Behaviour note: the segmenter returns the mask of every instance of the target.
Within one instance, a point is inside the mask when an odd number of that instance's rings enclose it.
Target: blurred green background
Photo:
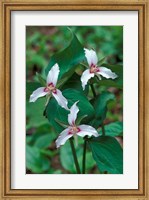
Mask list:
[[[38,99],[36,103],[29,103],[29,94],[26,92],[26,141],[27,145],[26,152],[26,163],[27,173],[42,173],[47,174],[60,173],[75,173],[75,167],[73,163],[73,159],[69,143],[57,150],[55,146],[55,141],[57,137],[52,126],[51,128],[47,119],[43,116],[43,112],[45,103],[45,98]],[[67,27],[58,26],[54,27],[50,26],[37,27],[33,26],[26,26],[26,82],[37,82],[36,71],[45,77],[45,69],[49,62],[51,56],[57,52],[61,51],[69,45],[71,38],[71,34]],[[76,35],[83,46],[87,48],[93,48],[97,53],[99,60],[106,56],[106,62],[113,65],[116,64],[123,64],[123,26],[77,26],[75,27],[70,27]],[[123,95],[122,90],[112,87],[107,90],[116,94],[116,100],[109,102],[108,107],[107,117],[104,123],[106,124],[117,121],[122,121],[123,101]],[[87,152],[87,173],[99,173],[90,151]],[[82,156],[82,149],[77,147],[77,153],[79,162],[81,162]],[[107,87],[101,86],[98,90],[104,91]],[[78,141],[79,145],[82,145],[82,141],[78,136]]]

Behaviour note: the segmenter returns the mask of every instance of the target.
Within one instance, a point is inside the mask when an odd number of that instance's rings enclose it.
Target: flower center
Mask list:
[[[52,83],[48,84],[48,86],[43,90],[46,92],[51,92],[56,93],[57,92],[55,87],[53,83]]]
[[[70,130],[69,129],[69,134],[75,134],[79,132],[80,132],[80,128],[76,127],[77,126],[72,126]]]
[[[99,72],[99,70],[98,66],[97,66],[93,64],[91,64],[90,69],[90,73],[94,73]]]

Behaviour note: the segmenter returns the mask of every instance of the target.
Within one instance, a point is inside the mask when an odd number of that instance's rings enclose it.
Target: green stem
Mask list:
[[[86,151],[87,141],[85,137],[84,139],[84,143],[83,156],[82,169],[82,174],[85,174],[85,169],[86,165],[85,167],[86,161]]]
[[[96,94],[93,84],[90,84],[92,91],[92,92],[94,96],[95,98],[96,96]]]
[[[49,101],[51,97],[51,96],[50,94],[47,98],[45,105],[45,108],[43,112],[43,117],[44,115],[47,119],[47,115],[46,111]]]
[[[105,136],[105,130],[103,122],[101,125],[102,131],[102,136]]]
[[[78,174],[81,174],[81,172],[78,161],[75,149],[73,141],[73,138],[71,138],[69,139],[71,147],[74,160],[76,168]]]
[[[96,94],[93,84],[90,83],[90,84],[94,97],[96,97]],[[103,122],[101,125],[102,131],[102,135],[105,136],[105,130]]]
[[[81,65],[87,68],[89,67],[83,63],[80,63]]]

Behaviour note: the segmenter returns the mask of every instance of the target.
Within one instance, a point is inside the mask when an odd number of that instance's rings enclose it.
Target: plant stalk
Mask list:
[[[82,174],[85,174],[86,162],[86,153],[87,141],[85,137],[84,139],[84,144],[83,155],[82,168]]]
[[[93,84],[90,84],[92,91],[94,97],[96,97],[96,94]]]
[[[81,174],[81,172],[78,161],[75,148],[74,145],[73,138],[71,138],[69,139],[71,147],[74,160],[76,168],[78,174]]]
[[[101,125],[102,131],[102,136],[105,136],[105,130],[103,122]]]

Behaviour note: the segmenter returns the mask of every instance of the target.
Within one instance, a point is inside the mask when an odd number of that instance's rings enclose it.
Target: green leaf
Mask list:
[[[26,142],[27,144],[31,143],[32,139],[32,136],[30,135],[28,136],[26,136]]]
[[[46,60],[42,54],[41,56],[38,52],[38,54],[35,52],[31,50],[27,52],[27,64],[28,66],[35,65],[36,65],[40,68],[44,68],[47,64]]]
[[[107,79],[108,80],[102,80],[97,83],[101,86],[105,86],[109,88],[110,87],[115,87],[119,89],[122,89],[123,87],[121,83],[119,85],[116,81]]]
[[[88,116],[87,115],[83,115],[85,116],[78,117],[76,121],[76,125],[79,125],[83,119],[84,119]]]
[[[57,153],[57,152],[52,150],[46,149],[42,149],[40,150],[41,154],[46,155],[46,156],[51,158],[52,157],[56,155]]]
[[[38,73],[36,73],[36,75],[40,84],[43,86],[46,86],[46,82],[44,78]]]
[[[94,115],[94,111],[95,112],[93,107],[90,103],[85,95],[79,91],[78,91],[74,89],[67,89],[62,92],[64,96],[65,96],[68,101],[68,105],[69,109],[79,98],[79,101],[77,105],[78,106],[80,111],[79,110],[78,117],[80,117],[86,115],[88,116],[83,121],[87,123],[88,122],[89,122]],[[63,129],[55,120],[55,118],[56,118],[61,121],[65,123],[66,124],[68,124],[68,116],[69,112],[59,106],[57,102],[53,97],[49,102],[48,106],[47,107],[46,114],[47,112],[47,117],[51,125],[51,127],[52,125],[59,134]]]
[[[36,128],[33,133],[29,136],[27,137],[30,137],[30,140],[28,140],[30,145],[34,145],[34,144],[38,139],[39,141],[39,138],[43,136],[48,134],[48,136],[49,134],[52,140],[52,137],[54,141],[55,137],[55,134],[51,127],[49,125],[48,120],[47,123],[44,124],[40,126],[36,127]]]
[[[60,159],[61,163],[64,168],[65,169],[70,172],[72,173],[76,173],[76,170],[74,161],[73,157],[72,152],[69,141],[68,141],[65,143],[66,144],[60,147]],[[81,156],[81,149],[79,149],[76,151],[77,155],[80,154]]]
[[[96,166],[96,163],[94,159],[93,160],[92,152],[87,152],[86,155],[86,173],[90,170],[95,166]]]
[[[52,135],[48,134],[44,134],[41,136],[35,141],[34,146],[38,147],[40,149],[44,149],[48,147],[49,147],[53,139]]]
[[[56,170],[51,168],[48,172],[48,174],[62,174],[62,171],[60,170]]]
[[[67,125],[62,122],[56,118],[55,119],[55,120],[58,124],[64,128],[64,129],[68,127],[68,123]]]
[[[65,73],[61,79],[59,81],[58,79],[57,88],[62,88],[62,87],[66,82],[67,81],[68,81],[75,71],[75,68],[72,68],[72,69]]]
[[[117,136],[122,136],[123,134],[123,122],[122,122],[116,121],[118,122],[114,122],[104,126],[105,131],[105,135],[108,136],[116,137]],[[100,134],[102,135],[102,130],[100,130],[99,133]]]
[[[31,37],[27,37],[27,45],[30,45],[34,43],[37,43],[41,36],[39,32],[33,32],[35,33],[29,36]]]
[[[69,112],[59,106],[57,102],[54,98],[51,98],[49,102],[47,107],[46,108],[46,114],[48,121],[49,119],[50,124],[54,129],[57,133],[59,133],[63,130],[62,126],[58,123],[57,123],[55,119],[57,119],[66,123],[67,116]],[[60,117],[59,110],[60,110],[62,109],[63,114],[62,118]],[[64,119],[65,116],[65,121]]]
[[[70,172],[72,173],[76,173],[76,168],[74,163],[74,159],[72,153],[72,151],[68,140],[64,145],[60,147],[60,159],[61,163],[64,168],[65,169]],[[95,164],[96,164],[94,160],[91,152],[87,152],[86,155],[86,172],[88,172],[91,168],[95,166]],[[83,153],[83,149],[82,147],[81,149],[79,144],[76,148],[75,146],[76,150],[77,156],[79,164],[81,170],[82,172],[82,159]],[[83,140],[83,139],[78,137],[78,140]]]
[[[98,66],[100,66],[106,61],[107,57],[104,57],[98,61]]]
[[[94,100],[93,104],[95,111],[95,116],[93,120],[91,120],[90,125],[91,125],[96,128],[97,128],[101,125],[103,121],[106,117],[107,109],[107,105],[110,100],[114,100],[115,98],[114,94],[109,92],[103,92]]]
[[[50,167],[50,163],[48,159],[49,158],[47,158],[43,156],[38,148],[29,146],[30,145],[26,145],[26,165],[27,169],[31,170],[34,173],[42,173],[46,172],[49,168]]]
[[[44,124],[47,123],[47,119],[43,116],[43,111],[45,107],[45,98],[40,98],[35,102],[26,102],[26,108],[27,124],[27,128],[39,127],[39,126]]]
[[[67,72],[71,69],[75,67],[75,65],[76,65],[85,59],[85,56],[84,51],[82,46],[75,35],[76,34],[72,34],[72,39],[68,47],[66,48],[60,52],[55,54],[51,57],[50,61],[46,69],[46,73],[47,75],[49,71],[54,64],[57,63],[59,64],[60,70],[59,79]]]
[[[89,140],[89,144],[93,155],[93,157],[95,160],[99,169],[99,171],[103,172],[106,171],[109,173],[114,174],[122,174],[123,172],[123,152],[121,147],[115,138],[107,136],[100,136],[100,137]]]
[[[84,91],[81,84],[81,82],[80,78],[82,78],[76,73],[75,72],[63,86],[61,89],[64,90],[68,88],[70,88],[78,90],[87,95],[89,90],[89,85],[86,86]]]
[[[63,91],[64,96],[66,97],[69,103],[69,107],[71,107],[75,102],[79,100],[78,104],[76,105],[80,108],[79,109],[78,117],[82,116],[87,115],[87,117],[85,119],[86,122],[90,121],[90,119],[94,116],[95,112],[93,107],[90,103],[86,96],[81,92],[77,90],[73,89],[67,89]]]

